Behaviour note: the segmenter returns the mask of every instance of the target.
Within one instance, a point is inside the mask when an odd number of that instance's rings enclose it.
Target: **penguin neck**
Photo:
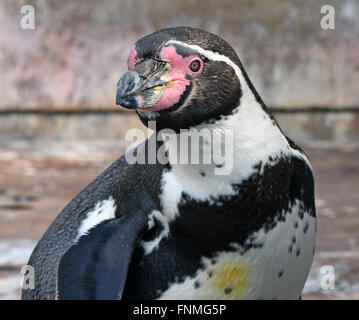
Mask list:
[[[288,142],[275,121],[268,111],[264,109],[262,104],[255,95],[246,82],[242,89],[244,93],[241,98],[239,105],[233,109],[232,115],[224,116],[220,119],[212,123],[204,123],[193,128],[192,130],[197,131],[200,137],[203,137],[203,143],[197,147],[198,142],[188,142],[193,149],[198,152],[198,158],[203,159],[207,159],[211,158],[211,163],[185,162],[178,161],[180,156],[184,159],[188,159],[189,147],[180,143],[182,133],[176,135],[176,138],[165,142],[169,163],[175,175],[179,177],[196,178],[203,177],[217,182],[223,180],[230,181],[230,183],[237,183],[249,177],[254,170],[254,167],[266,162],[270,159],[276,159],[290,152]]]

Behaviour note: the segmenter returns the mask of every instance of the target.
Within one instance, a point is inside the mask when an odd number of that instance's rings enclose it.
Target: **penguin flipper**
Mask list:
[[[120,217],[106,220],[90,230],[89,233],[83,236],[64,254],[59,263],[57,285],[57,299],[63,299],[88,300],[97,299],[101,300],[114,299],[120,299],[125,285],[128,269],[132,255],[139,240],[143,232],[147,229],[148,223],[148,212],[139,210]]]

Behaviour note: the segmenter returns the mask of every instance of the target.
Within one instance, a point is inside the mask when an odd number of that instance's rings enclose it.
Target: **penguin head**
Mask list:
[[[138,40],[130,52],[128,60],[128,70],[119,81],[117,87],[116,104],[129,109],[135,109],[143,123],[147,125],[148,121],[155,120],[157,130],[168,128],[175,130],[186,129],[208,122],[212,122],[232,113],[235,108],[239,105],[242,94],[240,79],[237,74],[242,68],[240,60],[230,45],[217,35],[196,28],[182,27],[176,27],[157,31]]]

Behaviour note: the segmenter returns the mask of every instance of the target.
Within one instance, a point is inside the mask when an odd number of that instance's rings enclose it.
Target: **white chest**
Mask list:
[[[203,258],[204,268],[197,271],[195,276],[186,278],[183,282],[171,284],[167,290],[161,295],[160,299],[299,299],[312,263],[315,245],[315,218],[306,213],[301,220],[298,214],[299,202],[287,214],[285,221],[279,221],[275,227],[267,233],[260,231],[252,236],[250,241],[259,245],[244,252],[242,248],[234,243],[233,248],[238,249],[230,252],[218,252],[214,259]]]

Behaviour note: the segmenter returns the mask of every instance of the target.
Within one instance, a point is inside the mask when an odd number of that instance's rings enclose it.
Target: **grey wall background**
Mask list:
[[[63,138],[117,138],[123,136],[127,124],[134,126],[142,126],[130,114],[119,111],[114,105],[116,83],[126,67],[127,56],[134,42],[139,38],[159,28],[182,25],[196,26],[221,35],[236,49],[249,75],[267,105],[274,110],[281,125],[289,134],[300,139],[320,139],[357,140],[359,135],[359,0],[294,0],[290,1],[278,0],[255,1],[213,0],[200,1],[186,0],[176,1],[112,0],[40,0],[36,1],[2,0],[0,4],[0,19],[1,23],[0,52],[1,83],[0,88],[0,135],[5,138],[35,138],[40,137]],[[35,6],[36,30],[23,30],[20,26],[20,7],[28,3]],[[320,9],[325,3],[335,7],[335,30],[322,30],[320,26],[321,15]]]

